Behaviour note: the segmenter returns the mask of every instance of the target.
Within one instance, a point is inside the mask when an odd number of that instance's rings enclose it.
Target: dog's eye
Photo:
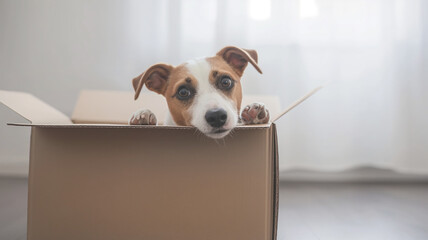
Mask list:
[[[190,98],[192,94],[192,92],[186,87],[182,87],[178,89],[177,94],[177,98],[179,98],[181,100],[186,100]]]
[[[219,87],[222,89],[227,90],[231,89],[234,85],[234,84],[233,80],[228,77],[225,77],[221,78],[221,79],[219,83]]]

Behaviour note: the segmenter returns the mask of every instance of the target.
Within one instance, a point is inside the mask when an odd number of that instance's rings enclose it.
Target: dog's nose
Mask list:
[[[220,108],[215,108],[217,109],[212,109],[207,111],[205,115],[205,118],[208,124],[212,126],[217,128],[222,126],[226,123],[227,117],[227,112],[224,110]]]

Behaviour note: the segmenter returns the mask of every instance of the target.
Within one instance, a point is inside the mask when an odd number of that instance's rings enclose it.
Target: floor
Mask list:
[[[26,218],[27,210],[26,212],[27,204],[27,179],[23,178],[0,178],[0,240],[22,240],[26,239]]]
[[[319,240],[334,240],[338,239],[345,240],[424,240],[428,239],[428,183],[308,183],[281,183],[278,239]]]
[[[278,239],[285,240],[291,239],[304,240],[351,240],[358,239],[369,240],[373,239],[380,240],[384,239],[389,240],[428,240],[428,183],[300,183],[282,182],[280,189],[280,207]],[[12,178],[0,178],[0,240],[16,240],[25,239],[26,233],[26,209],[27,183],[26,179]]]

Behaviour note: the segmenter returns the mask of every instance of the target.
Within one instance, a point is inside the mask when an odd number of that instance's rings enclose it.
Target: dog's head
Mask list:
[[[166,99],[172,118],[177,125],[194,126],[207,136],[214,138],[221,138],[225,136],[237,125],[238,121],[242,98],[242,90],[240,80],[248,63],[252,64],[258,72],[262,73],[257,63],[257,51],[243,49],[236,47],[230,46],[222,49],[213,57],[211,57],[189,61],[175,67],[168,64],[160,63],[152,66],[132,81],[135,91],[135,99],[137,99],[144,84],[150,90],[163,95]]]

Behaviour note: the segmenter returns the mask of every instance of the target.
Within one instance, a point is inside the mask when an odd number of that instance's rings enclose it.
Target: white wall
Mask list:
[[[247,11],[252,2],[244,0],[206,0],[100,1],[0,0],[0,89],[30,92],[67,114],[71,114],[78,93],[82,88],[97,89],[132,90],[130,80],[151,65],[161,61],[177,64],[191,58],[213,54],[225,44],[257,49],[264,74],[260,77],[250,66],[244,78],[244,92],[280,95],[282,104],[286,105],[317,85],[333,80],[331,85],[284,119],[279,122],[281,169],[301,168],[334,171],[357,166],[376,166],[408,172],[428,173],[427,148],[428,135],[426,103],[428,58],[427,43],[427,4],[420,0],[371,0],[352,1],[330,0],[307,1],[295,0],[271,0],[270,18],[259,21]],[[4,126],[5,122],[19,121],[19,117],[0,105],[0,173],[21,171],[28,158],[28,129]]]
[[[30,92],[68,115],[72,112],[75,101],[80,90],[84,88],[95,89],[105,89],[132,90],[130,80],[150,64],[156,61],[155,54],[151,49],[155,43],[149,38],[134,39],[128,27],[131,21],[128,11],[130,1],[14,1],[0,1],[0,89]],[[26,172],[24,167],[28,160],[29,129],[25,129],[5,126],[5,122],[23,121],[8,109],[1,104],[0,109],[0,172]],[[150,30],[150,21],[140,23],[141,29],[133,29],[133,31],[144,31]],[[147,8],[152,8],[157,3],[153,1],[147,3]],[[146,12],[147,20],[152,13]]]

